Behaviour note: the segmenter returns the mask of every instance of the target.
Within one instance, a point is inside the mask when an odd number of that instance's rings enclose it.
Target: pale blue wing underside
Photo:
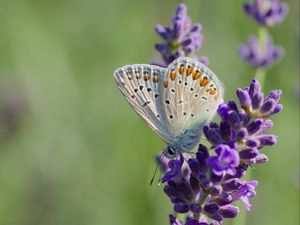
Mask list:
[[[201,129],[214,115],[219,104],[223,102],[223,88],[221,83],[215,74],[204,65],[193,59],[185,57],[181,57],[170,64],[167,69],[156,66],[143,64],[129,65],[120,68],[115,71],[115,78],[119,88],[131,106],[145,121],[151,129],[170,145],[179,151],[189,151],[198,143]]]
[[[214,73],[204,65],[197,61],[197,60],[185,57],[181,57],[170,64],[167,69],[167,75],[165,79],[165,85],[163,89],[163,94],[162,103],[169,133],[177,139],[173,145],[175,148],[185,150],[187,151],[193,148],[199,141],[200,134],[202,127],[210,121],[213,117],[219,104],[223,103],[223,95],[224,91],[221,83]]]
[[[162,94],[161,92],[163,84],[164,79],[166,75],[166,69],[157,66],[142,64],[136,64],[132,65],[127,65],[117,69],[115,72],[115,79],[119,88],[126,99],[133,109],[137,112],[153,131],[159,135],[162,139],[168,143],[172,143],[174,139],[169,133],[166,125],[165,120],[163,109],[161,102]]]

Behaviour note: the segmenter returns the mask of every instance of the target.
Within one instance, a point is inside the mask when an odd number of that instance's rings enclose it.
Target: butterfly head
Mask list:
[[[176,157],[178,155],[178,151],[176,151],[176,149],[168,145],[165,149],[164,151],[164,155],[169,158],[171,159]]]

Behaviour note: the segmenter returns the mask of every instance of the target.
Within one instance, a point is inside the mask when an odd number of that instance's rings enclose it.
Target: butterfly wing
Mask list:
[[[219,104],[223,102],[223,87],[215,74],[204,65],[194,59],[183,57],[181,57],[170,64],[167,69],[167,73],[164,82],[162,101],[166,120],[166,124],[169,129],[169,133],[176,137],[183,136],[185,132],[200,130],[214,115]],[[199,141],[199,135],[197,140],[194,141]]]
[[[127,65],[117,69],[114,76],[118,86],[125,98],[136,112],[137,112],[153,131],[159,135],[162,139],[168,143],[173,142],[173,137],[169,133],[165,123],[164,110],[162,107],[161,102],[162,95],[161,91],[163,87],[163,82],[166,76],[166,69],[157,66],[142,64],[136,64],[134,65]]]

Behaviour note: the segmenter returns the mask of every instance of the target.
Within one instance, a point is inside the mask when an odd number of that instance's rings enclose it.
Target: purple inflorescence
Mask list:
[[[279,113],[282,109],[282,105],[278,104],[281,94],[281,90],[273,90],[265,98],[260,88],[260,85],[257,80],[253,80],[248,88],[238,89],[236,93],[239,100],[240,106],[232,101],[220,105],[217,112],[221,119],[220,123],[211,123],[203,128],[203,132],[212,147],[208,148],[200,143],[196,156],[192,156],[188,159],[184,159],[183,155],[176,159],[166,161],[158,160],[162,163],[165,174],[160,182],[165,183],[164,191],[171,200],[175,214],[170,216],[170,225],[212,225],[221,224],[224,218],[235,218],[239,212],[239,208],[232,204],[237,201],[243,202],[247,210],[251,210],[251,205],[248,200],[256,195],[255,190],[258,184],[257,180],[245,181],[244,177],[250,165],[264,163],[268,161],[267,156],[261,152],[263,147],[275,145],[277,141],[277,137],[266,133],[273,126],[272,122],[269,118],[273,115]],[[187,215],[185,221],[181,220],[174,215],[181,214]]]
[[[193,54],[202,46],[203,36],[201,33],[202,27],[200,23],[193,24],[189,16],[186,15],[187,7],[183,4],[179,4],[177,8],[175,16],[172,19],[172,25],[168,27],[158,24],[155,28],[156,31],[161,37],[166,42],[156,44],[155,47],[157,51],[161,54],[163,61],[159,64],[163,64],[163,66],[167,66],[169,64],[175,59],[182,56],[187,56],[191,57],[196,58],[202,63],[207,64],[209,60],[205,57],[198,57]]]
[[[247,14],[257,21],[260,25],[267,26],[273,26],[282,23],[286,16],[289,8],[287,4],[279,1],[280,0],[254,0],[250,3],[245,3],[244,5],[244,9]]]
[[[246,62],[256,68],[261,67],[270,67],[282,57],[284,52],[282,48],[279,46],[274,46],[273,43],[272,38],[273,37],[269,36],[263,40],[259,40],[254,36],[250,36],[247,44],[244,44],[240,46],[239,51],[240,57]]]

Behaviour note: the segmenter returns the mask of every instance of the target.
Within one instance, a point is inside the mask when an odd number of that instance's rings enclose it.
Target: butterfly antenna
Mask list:
[[[183,154],[182,155],[182,156],[184,160],[184,161],[188,163],[188,160],[185,158]],[[185,151],[185,153],[186,153],[186,152]]]
[[[159,162],[157,162],[155,170],[150,182],[150,186],[152,186],[152,184],[156,175],[158,167],[159,167]]]
[[[152,184],[155,178],[159,165],[159,163],[163,155],[163,151],[160,156],[158,161],[157,162],[155,170],[153,175],[150,181],[150,186],[152,186]],[[159,181],[161,177],[161,172],[160,174]]]

